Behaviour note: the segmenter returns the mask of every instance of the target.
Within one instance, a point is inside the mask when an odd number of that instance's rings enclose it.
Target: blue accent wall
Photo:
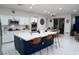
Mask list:
[[[75,16],[75,27],[76,31],[78,31],[79,33],[79,16]]]

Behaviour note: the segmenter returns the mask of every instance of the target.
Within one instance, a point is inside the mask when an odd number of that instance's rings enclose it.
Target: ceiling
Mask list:
[[[49,16],[54,15],[58,15],[69,14],[73,14],[74,15],[79,14],[79,4],[1,4],[0,7],[13,9],[14,10],[19,10],[29,12],[36,13]]]

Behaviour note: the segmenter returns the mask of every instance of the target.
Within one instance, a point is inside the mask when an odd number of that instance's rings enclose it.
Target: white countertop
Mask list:
[[[50,31],[46,32],[36,33],[32,33],[32,34],[29,32],[23,31],[25,32],[18,32],[13,34],[21,38],[26,41],[33,40],[35,38],[41,37],[39,38],[43,37],[48,36],[46,35],[53,34],[51,35],[58,33],[56,32],[48,32]]]

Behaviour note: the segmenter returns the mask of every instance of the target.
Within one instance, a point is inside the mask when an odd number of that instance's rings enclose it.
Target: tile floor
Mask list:
[[[60,41],[60,45],[57,49],[56,46],[56,44],[50,46],[46,48],[32,54],[33,55],[79,55],[79,42],[76,42],[75,38],[70,36],[62,35],[59,37]],[[8,42],[10,43],[6,43],[2,45],[2,49],[3,55],[21,55],[17,52],[19,51],[16,51],[14,46],[14,42]],[[11,36],[12,35],[8,34],[8,38],[8,40],[9,40],[14,38],[9,36]],[[7,41],[6,36],[7,38],[7,34],[4,34],[3,38],[4,36],[4,40],[5,38]],[[11,31],[11,33],[12,33],[12,32]]]

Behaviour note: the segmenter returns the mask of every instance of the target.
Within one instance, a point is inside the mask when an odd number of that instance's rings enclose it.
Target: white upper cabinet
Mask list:
[[[2,25],[9,25],[9,20],[14,20],[12,21],[16,20],[14,21],[19,21],[19,25],[29,25],[30,24],[30,20],[29,17],[25,17],[15,16],[9,16],[1,15],[0,19],[1,17],[1,21]]]
[[[13,20],[17,21],[20,21],[20,17],[18,16],[14,16],[13,19]]]
[[[30,24],[30,20],[29,17],[20,17],[20,21],[19,24],[22,25],[29,25]]]
[[[37,18],[31,18],[31,22],[37,22]]]
[[[13,20],[13,17],[12,16],[8,16],[2,15],[1,18],[1,24],[4,25],[8,25],[9,21],[9,20]]]

